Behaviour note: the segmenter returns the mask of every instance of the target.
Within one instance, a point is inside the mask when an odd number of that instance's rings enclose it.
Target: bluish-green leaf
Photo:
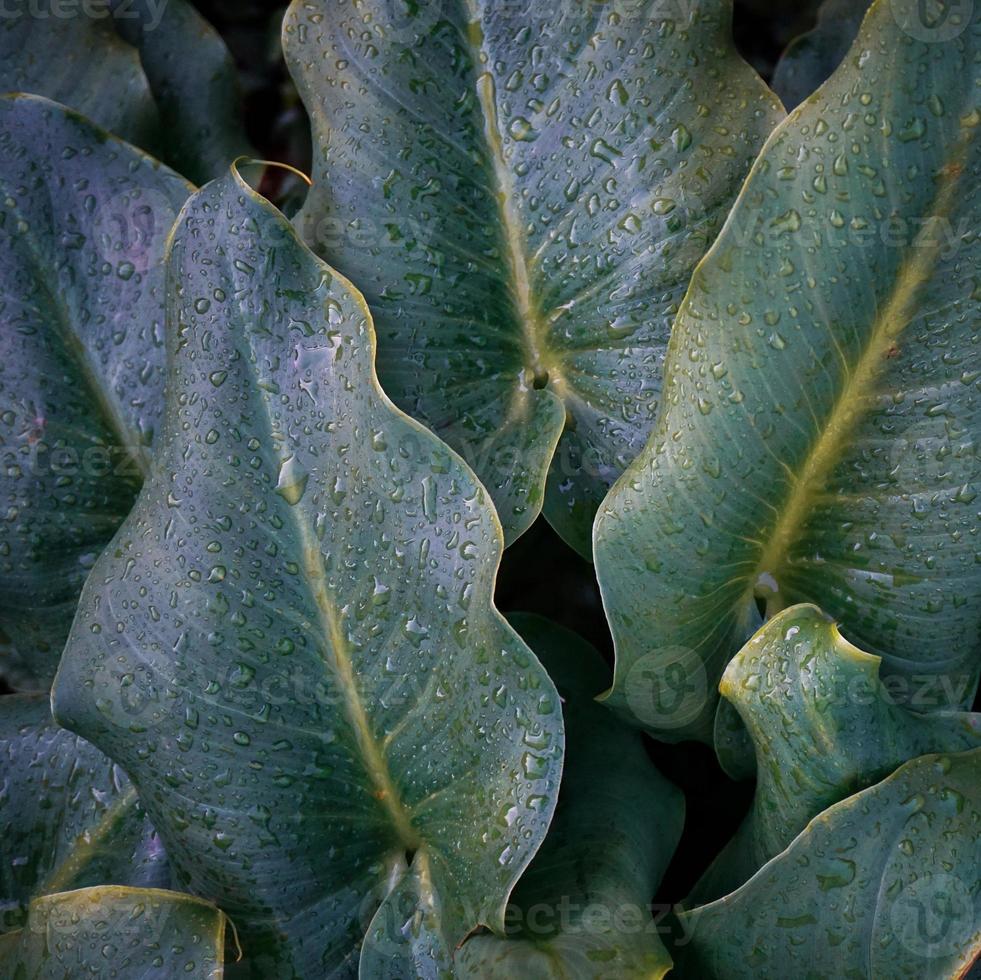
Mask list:
[[[953,704],[970,702],[981,664],[981,567],[977,555],[981,377],[977,369],[981,188],[976,66],[981,55],[981,4],[954,38],[926,43],[901,28],[889,0],[876,0],[843,66],[770,137],[715,245],[698,268],[674,327],[665,370],[665,394],[652,440],[603,503],[594,530],[598,574],[618,653],[611,705],[664,738],[710,737],[717,681],[729,659],[759,625],[758,602],[770,613],[802,600],[821,604],[853,642],[883,657],[883,674],[904,677],[912,688],[923,678],[945,679]]]
[[[134,788],[122,770],[89,743],[52,723],[48,695],[13,695],[0,697],[0,922],[0,934],[23,927],[31,900],[56,892],[96,885],[112,884],[167,888],[170,877],[163,848],[142,810]]]
[[[813,29],[792,41],[780,58],[773,73],[772,86],[788,109],[793,109],[807,98],[833,73],[847,54],[869,5],[869,0],[824,0],[818,11],[817,23]],[[896,0],[913,8],[916,0]]]
[[[927,683],[911,693],[879,679],[880,659],[855,648],[815,606],[799,605],[783,611],[758,632],[730,662],[722,678],[720,692],[736,708],[753,741],[757,765],[757,781],[753,805],[737,833],[699,882],[690,900],[699,904],[718,898],[742,884],[769,859],[787,847],[812,818],[831,805],[889,775],[904,762],[927,753],[956,752],[981,746],[981,714],[946,711],[919,713],[949,699]]]
[[[379,328],[379,377],[396,402],[465,455],[494,498],[509,542],[526,530],[541,510],[569,543],[588,556],[592,517],[606,490],[643,445],[653,423],[665,345],[692,270],[717,234],[750,163],[780,114],[777,101],[732,47],[729,0],[665,6],[661,0],[519,3],[484,0],[294,0],[283,27],[287,60],[313,122],[315,184],[297,221],[309,243],[363,288]]]
[[[80,980],[84,977],[112,978],[116,980],[219,980],[223,976],[224,950],[227,920],[220,910],[191,896],[163,890],[107,886],[88,888],[51,895],[32,901],[28,920],[22,931],[0,938],[0,972],[13,980]]]
[[[170,227],[191,188],[176,174],[72,112],[42,98],[21,96],[0,98],[0,536],[0,643],[0,673],[10,660],[12,678],[24,686],[47,687],[54,673],[85,577],[131,507],[147,465],[147,451],[161,416],[164,378],[163,250]]]
[[[73,3],[56,0],[5,0],[0,26],[0,93],[14,91],[42,95],[79,111],[101,127],[159,157],[190,179],[201,183],[223,172],[234,158],[250,152],[241,121],[241,109],[235,67],[222,39],[186,0],[111,0]]]
[[[865,980],[942,980],[965,976],[981,948],[981,749],[950,756],[923,756],[902,766],[894,775],[821,813],[790,845],[733,894],[680,916],[685,936],[675,953],[678,980],[823,980],[832,976]]]
[[[680,838],[684,814],[683,794],[652,767],[640,736],[613,718],[592,699],[608,682],[608,672],[595,650],[574,634],[534,615],[511,615],[509,619],[540,657],[563,697],[567,736],[566,758],[557,812],[544,845],[519,883],[508,911],[508,937],[478,935],[469,939],[455,957],[458,980],[509,980],[526,977],[540,980],[657,980],[671,968],[671,960],[663,945],[649,905]]]
[[[374,378],[371,316],[359,292],[299,243],[288,221],[233,172],[192,196],[174,233],[169,259],[168,336],[171,367],[162,440],[137,505],[87,582],[53,692],[56,717],[120,761],[134,780],[183,884],[219,904],[236,921],[254,977],[353,976],[364,936],[373,976],[437,975],[465,936],[480,923],[501,931],[507,896],[544,836],[557,796],[563,737],[558,694],[534,656],[492,606],[492,589],[503,543],[487,494],[457,455],[389,403]]]

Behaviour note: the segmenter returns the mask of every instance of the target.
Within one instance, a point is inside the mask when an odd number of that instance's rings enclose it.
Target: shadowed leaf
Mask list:
[[[817,23],[813,29],[792,41],[779,60],[773,73],[772,86],[788,109],[793,109],[811,95],[839,66],[850,48],[869,5],[869,0],[827,0],[819,7]]]
[[[684,797],[650,763],[640,735],[615,720],[592,699],[608,682],[608,672],[595,650],[576,635],[537,616],[518,614],[508,617],[538,655],[554,680],[565,705],[567,744],[562,786],[556,816],[542,847],[516,889],[508,913],[509,937],[472,936],[455,956],[455,971],[460,980],[509,980],[523,977],[538,980],[657,980],[671,968],[671,960],[660,939],[649,905],[680,838],[684,812]]]
[[[159,157],[190,179],[201,183],[223,172],[233,159],[250,151],[242,126],[240,98],[234,65],[222,39],[186,0],[108,0],[104,3],[66,3],[55,0],[6,0],[0,23],[0,92],[23,92],[44,96],[77,110],[101,127]]]

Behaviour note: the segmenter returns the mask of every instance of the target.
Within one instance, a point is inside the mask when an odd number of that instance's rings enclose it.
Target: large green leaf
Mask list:
[[[971,698],[981,658],[981,568],[977,539],[981,376],[976,365],[981,158],[975,140],[981,115],[975,100],[981,5],[959,35],[943,43],[924,43],[901,29],[887,0],[877,0],[842,68],[774,132],[752,171],[720,237],[698,269],[675,324],[665,370],[665,395],[653,438],[601,507],[594,531],[598,575],[618,652],[611,704],[665,738],[709,737],[717,682],[726,663],[759,624],[758,601],[771,613],[797,601],[815,601],[840,622],[847,638],[883,657],[883,674],[902,675],[913,689],[924,676],[944,678],[953,704]]]
[[[112,884],[166,887],[170,882],[163,848],[143,812],[135,790],[123,772],[91,744],[52,723],[47,695],[15,695],[0,697],[0,839],[3,848],[0,863],[0,934],[23,927],[30,901],[47,894],[92,885]]]
[[[111,978],[119,980],[219,980],[223,975],[226,918],[218,908],[190,896],[163,890],[107,886],[88,888],[48,896],[32,901],[26,928],[0,941],[0,971],[12,980],[79,980],[84,977]]]
[[[250,150],[242,128],[237,78],[231,58],[220,37],[186,0],[106,0],[102,3],[66,3],[61,0],[6,0],[0,22],[0,92],[30,92],[61,102],[89,117],[101,127],[153,153],[194,181],[202,182],[222,173],[233,159]]]
[[[939,711],[926,716],[896,703],[893,691],[879,679],[880,660],[849,644],[815,606],[800,605],[781,612],[759,631],[729,664],[721,680],[721,693],[734,705],[752,737],[757,761],[757,783],[752,808],[735,836],[696,887],[691,900],[701,905],[741,886],[765,862],[788,846],[810,819],[833,804],[887,776],[903,762],[930,752],[956,752],[981,746],[981,714]],[[937,695],[926,687],[913,695],[913,703],[925,708]]]
[[[567,742],[564,772],[557,813],[544,844],[518,885],[508,912],[508,938],[480,935],[470,938],[456,955],[455,975],[462,980],[511,980],[517,978],[568,980],[655,980],[669,971],[672,962],[658,935],[658,924],[651,916],[650,903],[681,835],[684,812],[684,796],[651,765],[639,735],[615,720],[592,699],[608,682],[608,672],[594,649],[575,635],[537,616],[513,615],[508,618],[536,652],[555,681],[565,706]]]
[[[686,939],[675,953],[679,980],[784,980],[791,977],[808,980],[831,977],[924,980],[965,976],[981,945],[981,749],[950,756],[924,756],[906,764],[886,780],[834,806],[815,818],[793,842],[734,894],[680,916]]]
[[[315,183],[296,222],[312,246],[363,287],[379,328],[379,378],[399,405],[428,425],[467,458],[495,499],[508,543],[525,530],[542,509],[564,539],[588,556],[591,519],[607,488],[644,444],[653,422],[670,325],[694,267],[717,233],[749,164],[780,115],[777,101],[736,53],[731,41],[729,0],[701,0],[680,9],[657,0],[524,3],[454,0],[294,0],[283,26],[287,60],[313,121]]]
[[[7,657],[19,652],[15,666],[20,681],[46,687],[54,672],[86,574],[134,502],[147,464],[146,451],[161,416],[165,353],[163,339],[163,251],[169,227],[191,188],[177,175],[68,110],[35,96],[0,98],[0,442],[0,628],[9,639],[0,649]]]
[[[793,109],[811,95],[840,65],[853,41],[869,5],[869,0],[826,0],[819,8],[817,22],[813,29],[792,41],[780,58],[773,73],[772,86],[788,109]],[[911,5],[917,0],[896,0]]]
[[[217,900],[238,925],[256,977],[353,975],[364,933],[372,977],[436,975],[453,949],[479,923],[501,930],[507,894],[544,837],[557,794],[563,736],[558,697],[544,670],[491,604],[502,545],[501,530],[485,492],[459,457],[389,403],[375,380],[371,318],[360,293],[299,243],[288,221],[233,172],[191,197],[173,234],[169,263],[168,335],[171,370],[162,442],[136,507],[88,579],[53,691],[56,718],[106,751],[131,774],[182,881],[196,894]]]

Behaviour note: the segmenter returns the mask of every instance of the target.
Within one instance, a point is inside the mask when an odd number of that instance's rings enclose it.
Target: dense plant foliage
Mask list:
[[[979,263],[981,11],[969,0],[827,0],[762,79],[735,48],[730,0],[298,0],[274,13],[277,54],[244,57],[246,80],[266,69],[286,110],[278,120],[243,110],[240,71],[218,33],[187,0],[7,0],[0,16],[0,499],[0,977],[501,978],[959,978],[981,969],[981,714],[972,713],[981,671]]]

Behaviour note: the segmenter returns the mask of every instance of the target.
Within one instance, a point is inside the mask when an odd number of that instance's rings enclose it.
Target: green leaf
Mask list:
[[[818,9],[817,23],[813,29],[793,40],[781,56],[773,73],[772,86],[788,109],[793,109],[811,95],[835,70],[842,62],[857,34],[871,0],[825,0]],[[897,0],[899,4],[909,0]]]
[[[254,153],[245,134],[238,76],[233,60],[221,37],[187,0],[113,0],[117,31],[136,48],[159,112],[160,130],[156,142],[163,160],[198,184],[224,174],[232,160]]]
[[[169,891],[108,886],[88,888],[48,896],[32,901],[27,927],[0,942],[0,970],[13,980],[58,980],[88,976],[133,980],[183,978],[190,980],[215,980],[223,975],[226,918],[218,908],[192,897]]]
[[[367,926],[366,959],[381,964],[374,976],[401,977],[445,968],[452,950],[479,923],[501,930],[507,895],[546,834],[558,787],[563,739],[557,693],[534,656],[493,607],[491,594],[503,544],[500,527],[484,491],[465,464],[433,435],[395,409],[376,383],[371,317],[360,293],[300,244],[287,220],[233,172],[191,197],[173,234],[169,263],[168,333],[171,368],[162,441],[138,503],[89,578],[52,694],[57,720],[93,741],[129,771],[182,879],[192,893],[217,900],[239,927],[255,976],[351,976]]]
[[[186,0],[113,0],[89,6],[48,0],[6,0],[4,14],[0,21],[0,92],[26,92],[44,96],[77,110],[103,128],[151,152],[195,182],[203,182],[224,172],[233,159],[250,151],[241,123],[240,98],[234,64],[221,38]]]
[[[544,844],[516,888],[508,913],[508,938],[480,934],[469,939],[455,957],[455,975],[461,980],[511,980],[515,978],[587,980],[615,977],[625,980],[657,980],[671,968],[671,960],[659,937],[649,905],[681,836],[685,798],[651,764],[640,736],[613,718],[592,699],[608,682],[608,672],[596,650],[573,633],[537,616],[521,614],[508,617],[553,676],[564,702],[567,738],[565,766],[557,812]]]
[[[981,896],[976,885],[981,875],[981,749],[950,756],[928,755],[907,763],[886,780],[835,805],[813,820],[786,850],[763,867],[748,883],[727,897],[680,916],[686,935],[676,952],[679,979],[718,980],[848,977],[924,980],[965,976],[972,961],[981,953]]]
[[[46,688],[54,673],[84,579],[133,503],[147,465],[146,452],[161,414],[165,356],[163,340],[163,251],[168,229],[191,188],[182,179],[139,151],[114,139],[73,112],[36,96],[0,98],[0,304],[4,324],[0,339],[0,628],[9,639],[0,649],[23,683]]]
[[[769,859],[784,849],[814,816],[840,800],[886,777],[904,762],[926,753],[956,752],[981,746],[981,714],[939,711],[926,716],[895,702],[901,691],[879,679],[880,658],[867,654],[848,642],[814,605],[799,605],[779,613],[728,663],[719,690],[735,707],[752,737],[757,761],[757,783],[752,808],[736,834],[697,885],[690,901],[700,905],[737,888]],[[921,710],[944,698],[927,686],[913,693],[911,702]]]
[[[591,520],[605,491],[644,444],[653,422],[669,328],[695,265],[714,239],[751,161],[781,114],[776,100],[731,45],[729,0],[705,0],[680,16],[657,0],[502,4],[476,0],[294,0],[283,26],[287,61],[313,122],[315,183],[296,222],[311,245],[363,288],[379,329],[379,378],[397,403],[465,455],[494,498],[509,543],[530,526],[541,509],[566,541],[588,557]]]
[[[0,834],[4,856],[0,864],[0,934],[23,927],[31,900],[52,893],[93,885],[111,884],[165,887],[170,883],[165,854],[139,803],[135,789],[121,769],[89,743],[52,723],[47,695],[10,695],[0,698],[0,770],[3,784],[0,793]]]
[[[974,90],[981,6],[961,33],[945,43],[922,43],[901,29],[887,0],[872,6],[848,59],[829,81],[773,133],[741,192],[724,231],[696,272],[674,328],[665,368],[665,395],[652,439],[600,508],[594,532],[598,575],[618,652],[611,705],[664,738],[710,737],[716,683],[726,663],[759,624],[758,601],[771,613],[800,600],[820,603],[855,643],[883,657],[883,675],[903,675],[913,688],[924,677],[946,678],[952,704],[971,700],[981,659],[981,573],[977,545],[981,386],[972,353],[978,343],[980,155],[974,139],[981,119]]]

